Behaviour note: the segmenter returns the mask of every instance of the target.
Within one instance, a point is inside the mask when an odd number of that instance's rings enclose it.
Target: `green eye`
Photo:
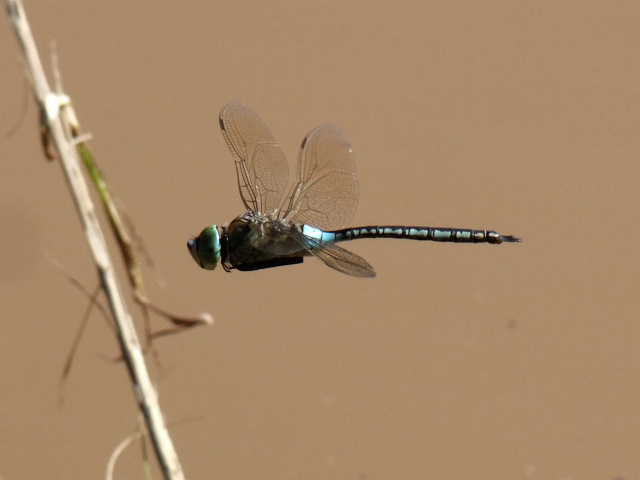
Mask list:
[[[191,239],[187,242],[187,246],[191,255],[194,260],[201,268],[211,270],[215,269],[221,258],[221,252],[220,239],[217,226],[213,225],[203,229],[201,233],[196,237]]]

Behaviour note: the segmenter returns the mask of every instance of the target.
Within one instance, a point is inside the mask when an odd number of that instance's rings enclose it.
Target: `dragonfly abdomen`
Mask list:
[[[332,231],[323,233],[332,235],[334,242],[354,240],[360,238],[395,238],[430,241],[465,243],[486,243],[499,244],[505,242],[518,242],[519,239],[510,235],[503,235],[497,232],[490,230],[481,230],[457,228],[441,227],[407,226],[362,226]]]

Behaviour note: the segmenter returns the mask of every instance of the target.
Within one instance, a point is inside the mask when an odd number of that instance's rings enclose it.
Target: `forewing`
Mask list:
[[[305,223],[329,230],[344,227],[351,221],[357,208],[359,194],[354,154],[350,143],[338,127],[331,125],[323,125],[310,131],[302,142],[298,158],[297,175],[284,215],[286,219],[299,223]]]
[[[308,251],[321,260],[328,266],[338,271],[356,277],[367,278],[376,277],[375,269],[363,258],[335,244],[321,244],[311,237],[304,236]]]
[[[223,107],[219,116],[220,129],[229,149],[234,157],[236,169],[239,191],[246,208],[255,212],[270,213],[279,207],[289,180],[289,167],[283,151],[266,124],[252,109],[240,103],[232,102]]]

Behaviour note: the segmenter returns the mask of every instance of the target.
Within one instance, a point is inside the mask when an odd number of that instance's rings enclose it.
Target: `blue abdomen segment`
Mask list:
[[[325,231],[304,224],[303,229],[304,234],[315,239],[320,243],[330,243],[353,240],[361,238],[394,238],[429,241],[465,243],[484,243],[499,244],[505,242],[519,242],[519,238],[509,235],[503,235],[495,231],[444,227],[408,226],[371,226],[355,227],[332,231]]]
[[[302,226],[302,232],[304,236],[310,238],[314,239],[318,244],[336,243],[336,234],[333,232],[321,230],[321,229],[306,224]]]

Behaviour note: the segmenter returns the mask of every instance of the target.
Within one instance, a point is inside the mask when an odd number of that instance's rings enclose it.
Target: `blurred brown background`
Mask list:
[[[633,1],[457,1],[403,2],[272,1],[202,2],[188,7],[172,2],[28,1],[26,9],[43,53],[56,40],[66,85],[106,175],[148,245],[164,287],[149,280],[152,298],[166,308],[186,313],[212,311],[216,325],[158,341],[164,371],[156,373],[161,400],[188,478],[343,479],[640,479],[640,413],[637,270],[640,103],[640,5]],[[113,447],[136,428],[137,412],[124,367],[109,361],[117,355],[116,341],[95,313],[59,406],[61,367],[87,301],[47,259],[52,258],[91,289],[96,283],[94,269],[58,163],[45,163],[38,140],[36,118],[13,33],[6,22],[0,30],[1,105],[0,120],[0,301],[3,324],[0,339],[0,478],[100,478]],[[249,104],[265,118],[293,161],[300,139],[312,127],[328,120],[346,129],[357,151],[362,196],[355,224],[424,224],[490,228],[524,237],[523,245],[483,246],[364,240],[348,246],[377,267],[376,280],[349,279],[311,259],[299,266],[249,273],[199,270],[187,253],[184,241],[209,223],[226,223],[242,211],[232,162],[216,126],[219,107],[233,98]],[[126,451],[117,469],[117,478],[143,478],[139,445]]]

